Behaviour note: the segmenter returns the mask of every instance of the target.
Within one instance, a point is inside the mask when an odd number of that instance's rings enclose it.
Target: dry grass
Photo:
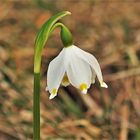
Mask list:
[[[111,140],[140,140],[140,108],[140,64],[139,66],[140,54],[140,2],[130,0],[123,2],[119,0],[101,2],[89,0],[80,0],[82,1],[69,0],[65,1],[61,0],[54,1],[54,0],[42,3],[38,0],[34,2],[29,0],[20,1],[12,0],[1,0],[0,3],[0,123],[0,140],[32,140],[32,105],[33,69],[33,60],[34,40],[37,32],[43,23],[52,15],[59,11],[68,10],[72,12],[71,17],[66,17],[63,21],[71,30],[73,33],[75,44],[81,48],[95,55],[98,59],[102,67],[104,78],[109,86],[109,89],[100,89],[98,82],[89,89],[89,94],[85,95],[80,94],[76,89],[71,86],[67,88],[61,88],[58,97],[51,101],[48,100],[48,93],[45,92],[47,67],[50,60],[55,57],[62,47],[59,36],[59,30],[54,32],[47,45],[47,49],[44,49],[42,66],[41,103],[41,140]]]

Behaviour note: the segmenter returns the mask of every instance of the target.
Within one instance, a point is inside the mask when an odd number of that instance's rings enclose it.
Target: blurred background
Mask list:
[[[63,18],[62,22],[72,31],[75,44],[84,50],[93,54],[98,60],[101,66],[104,78],[109,87],[108,89],[100,88],[99,83],[97,79],[95,84],[91,86],[87,95],[84,95],[78,92],[74,87],[70,86],[66,88],[60,88],[58,96],[52,100],[48,100],[49,94],[45,90],[46,84],[46,76],[48,64],[60,51],[63,47],[59,34],[59,29],[54,31],[51,37],[47,43],[43,53],[41,84],[41,140],[140,140],[140,61],[140,2],[133,0],[117,0],[111,1],[107,0],[103,1],[99,0],[33,0],[0,0],[0,140],[32,140],[32,116],[33,82],[33,68],[34,42],[36,35],[43,23],[58,12],[66,10],[71,11],[73,15]]]

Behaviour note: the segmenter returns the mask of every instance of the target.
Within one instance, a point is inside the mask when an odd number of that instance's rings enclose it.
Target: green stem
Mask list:
[[[34,92],[33,103],[34,101],[33,108],[33,132],[34,130],[33,140],[40,140],[40,73],[34,73]]]
[[[66,11],[63,11],[50,18],[42,27],[37,35],[35,42],[34,66],[34,87],[33,104],[33,140],[40,140],[40,78],[41,60],[42,52],[45,45],[50,35],[50,34],[54,29],[55,23],[58,26],[57,22],[62,18],[67,15],[70,15],[70,12]],[[62,33],[61,34],[61,38],[65,38],[63,39],[67,42],[63,41],[63,44],[69,45],[69,43],[67,43],[70,39],[69,40],[63,36],[67,36],[66,35],[70,38],[71,36],[68,29],[63,25],[63,27],[59,22],[59,26],[61,26],[62,27],[61,29]]]

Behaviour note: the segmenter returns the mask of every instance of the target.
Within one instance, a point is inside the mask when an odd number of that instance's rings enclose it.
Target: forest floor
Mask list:
[[[86,95],[81,94],[78,90],[71,86],[60,88],[57,98],[50,101],[48,98],[50,94],[45,91],[46,83],[46,75],[49,62],[59,53],[63,46],[60,40],[59,30],[55,31],[47,43],[46,47],[43,51],[42,72],[41,79],[41,140],[140,140],[140,55],[140,2],[136,1],[128,0],[121,2],[121,0],[117,0],[113,2],[107,0],[104,2],[99,2],[95,0],[82,0],[78,1],[74,0],[56,0],[48,0],[47,2],[39,0],[32,1],[30,0],[1,0],[0,3],[0,140],[32,140],[32,127],[33,71],[34,41],[37,33],[44,22],[58,12],[66,10],[70,11],[73,14],[63,19],[63,23],[67,25],[73,34],[75,45],[93,54],[99,61],[103,73],[104,81],[109,85],[108,89],[104,89],[99,86],[98,80],[91,87]]]

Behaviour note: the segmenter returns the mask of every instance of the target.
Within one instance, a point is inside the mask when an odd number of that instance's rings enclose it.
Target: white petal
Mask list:
[[[54,95],[51,95],[50,97],[51,99],[55,97],[56,95],[54,94],[57,94],[57,91],[59,87],[65,73],[64,58],[65,50],[63,49],[58,56],[51,61],[48,68],[47,77],[47,86],[49,87],[47,87],[50,93]]]
[[[92,68],[95,72],[96,73],[98,78],[101,84],[102,82],[103,84],[103,79],[101,69],[99,64],[97,60],[94,56],[89,53],[86,52],[75,46],[74,45],[75,52],[79,57],[80,58],[87,62]]]
[[[54,98],[54,97],[58,95],[56,94],[51,94],[49,97],[50,100]]]
[[[48,87],[46,87],[45,90],[48,91],[49,91]]]
[[[81,91],[81,93],[86,94],[87,94],[87,90],[85,89]]]
[[[61,84],[65,87],[67,87],[69,84],[70,86],[70,84],[67,74],[65,74],[62,80],[62,83]]]
[[[70,85],[70,83],[68,82],[62,82],[62,86],[66,87]]]
[[[94,70],[92,70],[92,79],[91,80],[93,85],[95,82],[96,74]]]
[[[108,85],[104,82],[102,82],[101,85],[101,87],[108,88]]]
[[[91,83],[91,70],[90,65],[75,55],[74,51],[73,53],[74,50],[70,51],[72,52],[68,52],[66,53],[67,59],[66,64],[67,62],[66,68],[66,72],[68,76],[68,78],[71,84],[77,88],[81,88],[79,87],[83,84],[86,85],[83,87],[87,87],[82,89],[84,90],[88,90],[86,88],[89,88]]]

